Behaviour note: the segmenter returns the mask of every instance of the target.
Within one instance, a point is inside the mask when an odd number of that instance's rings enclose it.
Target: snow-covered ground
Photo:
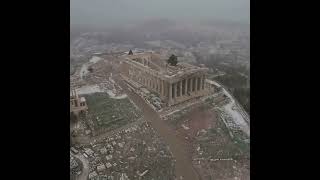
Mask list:
[[[236,105],[233,103],[229,103],[223,107],[224,111],[229,115],[230,115],[236,124],[240,126],[238,127],[249,136],[250,136],[250,128],[246,121],[245,121],[243,117],[237,110],[232,108],[232,107]]]
[[[110,98],[117,99],[122,99],[127,98],[127,95],[126,94],[116,95],[116,91],[115,89],[111,90],[106,90],[102,89],[97,85],[86,85],[88,86],[83,86],[79,88],[76,89],[77,93],[77,94],[82,95],[87,94],[91,94],[99,92],[106,92],[109,96]]]
[[[89,61],[89,62],[94,64],[95,63],[96,63],[102,59],[102,58],[95,56],[93,56]]]
[[[81,79],[83,79],[83,78],[88,72],[88,64],[86,63],[82,65],[79,76],[80,76]]]
[[[233,98],[229,92],[227,92],[223,87],[223,93],[230,98],[230,102],[222,107],[222,109],[227,115],[231,117],[234,123],[245,133],[250,137],[250,127],[248,123],[248,122],[244,119],[249,117],[243,117],[243,113],[239,112],[241,111],[239,106]],[[217,84],[220,86],[219,84],[215,82]]]
[[[218,87],[221,87],[221,85],[214,81],[207,79],[206,78],[206,82],[208,82],[210,84],[214,85]]]
[[[114,90],[109,90],[105,91],[107,92],[110,97],[110,98],[117,99],[123,99],[128,97],[126,96],[128,95],[124,94],[117,96],[116,95],[114,92]]]
[[[89,86],[83,86],[79,88],[76,89],[77,93],[77,94],[81,95],[86,94],[90,94],[98,92],[105,92],[97,85],[89,85],[91,86],[87,85]]]
[[[113,89],[108,89],[102,88],[97,84],[95,85],[91,85],[83,86],[79,88],[77,88],[77,94],[81,95],[86,94],[91,94],[101,92],[106,92],[109,96],[110,98],[117,99],[122,99],[127,98],[127,94],[123,94],[117,95],[117,92],[115,88]]]
[[[82,80],[84,76],[89,72],[88,69],[89,66],[96,63],[101,60],[102,60],[102,58],[95,56],[93,56],[89,61],[88,63],[84,63],[81,68],[80,73],[79,75]]]

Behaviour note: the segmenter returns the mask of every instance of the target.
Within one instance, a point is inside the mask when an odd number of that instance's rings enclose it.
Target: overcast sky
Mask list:
[[[139,20],[161,18],[166,18],[176,20],[184,20],[189,19],[198,21],[199,20],[225,20],[249,23],[250,19],[250,0],[70,0],[70,15],[71,25],[88,25],[111,26],[117,24],[124,24],[128,22],[135,22],[135,20]]]

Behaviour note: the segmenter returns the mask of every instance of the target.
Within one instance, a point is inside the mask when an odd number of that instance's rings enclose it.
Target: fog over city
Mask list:
[[[236,22],[249,23],[250,17],[250,0],[70,0],[70,8],[71,26],[77,25],[88,26],[108,27],[116,25],[138,21],[163,18],[172,20],[191,21],[203,21],[210,20],[231,21]]]

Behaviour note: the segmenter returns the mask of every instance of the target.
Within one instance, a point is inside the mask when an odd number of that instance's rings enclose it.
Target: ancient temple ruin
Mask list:
[[[172,66],[167,63],[168,58],[162,57],[158,54],[153,52],[143,52],[139,53],[127,54],[123,56],[123,62],[121,68],[121,75],[127,79],[135,82],[141,86],[145,87],[149,90],[159,95],[160,98],[169,106],[177,104],[183,102],[192,98],[199,97],[207,94],[209,90],[205,81],[208,69],[202,65],[199,67],[186,63],[179,62],[176,66]]]

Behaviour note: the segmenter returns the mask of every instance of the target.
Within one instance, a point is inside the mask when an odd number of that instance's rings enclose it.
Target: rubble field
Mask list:
[[[142,125],[135,125],[119,132],[112,136],[105,138],[101,141],[93,142],[87,145],[78,146],[79,153],[83,154],[89,160],[89,179],[95,179],[126,180],[128,179],[133,180],[137,179],[142,180],[174,180],[174,161],[169,149],[155,132],[149,125],[147,122],[143,122]]]
[[[225,124],[220,116],[221,112],[216,109],[218,108],[211,103],[211,99],[209,104],[207,101],[194,107],[185,109],[170,115],[167,119],[167,122],[177,130],[177,134],[187,142],[192,153],[193,165],[203,180],[220,179],[250,179],[250,143],[246,134],[238,130],[234,133],[233,129],[229,129]],[[231,130],[233,131],[231,137],[230,134]]]
[[[198,133],[196,137],[193,146],[193,155],[194,165],[203,177],[204,180],[209,179],[249,179],[250,175],[250,144],[239,137],[235,136],[231,137],[229,134],[229,129],[225,125],[222,120],[218,116],[216,123],[216,127],[202,130]],[[239,134],[240,136],[245,134]]]
[[[124,125],[135,121],[141,117],[141,112],[128,98],[118,99],[111,98],[107,93],[95,93],[93,94],[83,95],[86,99],[89,108],[87,113],[86,120],[93,132],[97,132],[96,133],[109,131],[120,127]]]

